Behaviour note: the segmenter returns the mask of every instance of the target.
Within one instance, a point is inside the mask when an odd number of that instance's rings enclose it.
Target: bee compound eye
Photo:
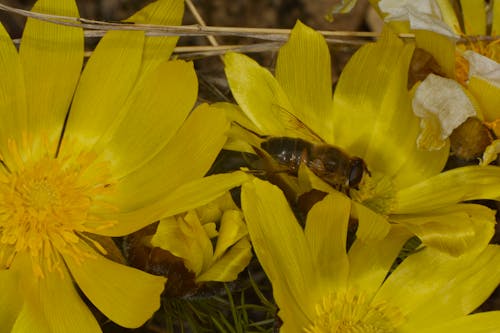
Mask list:
[[[366,166],[364,162],[361,158],[353,158],[351,161],[349,177],[349,186],[352,187],[357,187],[361,181],[365,170],[366,170]]]

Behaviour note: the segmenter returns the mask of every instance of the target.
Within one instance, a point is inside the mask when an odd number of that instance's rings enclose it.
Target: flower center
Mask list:
[[[19,252],[30,255],[35,275],[42,277],[44,269],[61,271],[62,256],[69,255],[79,261],[95,256],[94,248],[100,251],[105,251],[85,234],[114,225],[112,221],[102,220],[92,212],[99,208],[106,207],[104,202],[98,199],[113,189],[108,169],[94,162],[96,158],[95,154],[84,152],[54,158],[48,155],[31,159],[21,159],[16,147],[10,153],[16,157],[15,169],[7,172],[5,167],[0,175],[0,268],[8,268]]]
[[[404,322],[404,318],[401,312],[397,308],[392,306],[385,302],[374,303],[365,295],[352,290],[342,292],[329,294],[323,298],[321,302],[316,305],[316,316],[312,324],[304,330],[307,333],[388,333],[395,332],[397,328]]]

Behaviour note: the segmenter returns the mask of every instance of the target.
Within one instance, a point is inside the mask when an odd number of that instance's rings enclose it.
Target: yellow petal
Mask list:
[[[330,56],[328,47],[322,35],[298,21],[290,34],[288,42],[280,48],[276,66],[276,78],[288,97],[295,111],[294,115],[327,141],[331,141],[331,133],[332,129],[330,121],[332,113],[332,86]]]
[[[462,9],[464,23],[465,33],[468,35],[486,35],[486,9],[484,1],[472,0],[460,0],[461,9]]]
[[[377,291],[381,285],[404,244],[412,235],[402,227],[394,226],[391,229],[386,238],[366,240],[356,239],[352,245],[348,254],[350,266],[349,279],[350,286],[358,288],[371,295]]]
[[[458,318],[454,320],[439,323],[435,326],[427,328],[418,328],[419,333],[440,333],[444,332],[465,333],[493,333],[499,331],[500,311],[490,311],[488,312],[478,313]]]
[[[259,133],[259,129],[255,125],[247,116],[237,104],[230,103],[224,102],[218,102],[210,105],[213,107],[218,108],[224,111],[226,116],[232,123],[236,122],[238,125],[238,127],[243,127],[251,131],[260,134],[264,133]]]
[[[346,251],[348,225],[349,221],[351,206],[351,202],[349,198],[337,192],[329,194],[321,201],[314,205],[308,214],[304,233],[312,255],[310,261],[315,261],[317,273],[320,277],[325,293],[329,290],[339,290],[346,287],[349,268],[349,264]]]
[[[184,216],[186,217],[170,218],[161,220],[156,231],[151,240],[151,245],[161,248],[168,251],[174,255],[183,259],[186,267],[197,275],[201,273],[204,267],[209,265],[213,254],[212,245],[200,222],[195,213],[191,211]]]
[[[418,47],[423,49],[431,54],[439,65],[448,78],[455,78],[455,53],[456,43],[454,39],[431,31],[420,30],[415,32],[416,43]]]
[[[443,21],[447,24],[447,26],[451,28],[456,34],[460,34],[461,30],[460,27],[459,22],[452,4],[449,0],[436,0],[436,2],[440,8]]]
[[[64,278],[59,273],[55,272],[47,274],[46,277],[39,280],[40,286],[40,298],[41,306],[51,332],[100,333],[101,330],[96,320],[86,304],[82,300],[76,289],[70,276],[66,270]],[[93,276],[96,280],[100,278],[99,276]]]
[[[396,204],[392,212],[395,214],[402,214],[417,213],[423,211],[435,209],[455,203],[469,200],[484,199],[495,199],[500,197],[500,189],[498,185],[500,182],[500,168],[493,166],[469,166],[455,169],[444,172],[407,188],[401,190],[396,193],[395,198]]]
[[[255,154],[255,150],[251,147],[259,147],[263,139],[259,135],[263,135],[253,122],[249,119],[239,106],[235,104],[222,102],[212,104],[212,106],[223,110],[227,118],[231,121],[232,125],[228,133],[228,139],[224,145],[224,149],[228,150],[244,152]]]
[[[302,162],[299,167],[298,174],[298,182],[299,188],[298,193],[299,195],[308,192],[313,189],[315,189],[327,193],[333,193],[337,192],[337,191],[315,174]]]
[[[245,237],[232,246],[229,250],[206,271],[196,278],[196,282],[212,281],[227,282],[236,280],[238,275],[249,263],[252,257],[251,245],[247,237]]]
[[[132,32],[110,31],[100,41],[86,65],[77,88],[65,130],[65,139],[69,139],[69,146],[76,144],[71,140],[75,138],[88,147],[92,146],[118,116],[123,105],[136,81],[141,62],[144,39],[144,32]]]
[[[203,104],[194,110],[171,140],[150,160],[140,168],[124,177],[116,186],[116,191],[110,199],[118,205],[122,211],[131,211],[144,206],[171,192],[183,184],[201,177],[207,172],[225,142],[225,133],[229,125],[222,112]],[[140,154],[141,146],[134,145],[136,157],[130,155],[125,151],[130,147],[120,146],[118,140],[112,150],[119,149],[119,156],[126,165],[117,165],[119,173],[126,167],[131,167],[126,160],[130,157],[134,159]],[[138,140],[154,150],[154,145],[145,142]],[[161,102],[158,95],[158,103],[169,103],[168,98]],[[162,142],[152,138],[155,144],[161,146]],[[127,132],[123,131],[120,136],[125,139]],[[155,128],[154,133],[163,136]],[[158,108],[157,112],[166,112]],[[136,194],[140,192],[140,198]]]
[[[487,245],[494,233],[495,215],[494,211],[483,206],[470,204],[457,204],[434,211],[417,214],[413,215],[391,216],[391,221],[396,222],[403,225],[421,240],[423,244],[447,253],[454,256],[460,255],[467,251],[475,251],[482,250]]]
[[[19,314],[13,327],[9,332],[12,333],[24,333],[28,332],[39,333],[52,333],[44,316],[43,315],[40,304],[39,295],[37,303],[31,302],[25,302]]]
[[[179,187],[167,195],[158,199],[153,203],[130,212],[126,212],[109,215],[102,215],[102,218],[109,220],[114,220],[118,222],[115,226],[101,230],[95,233],[108,236],[123,236],[131,233],[162,218],[182,213],[201,206],[210,202],[221,196],[229,190],[240,185],[244,182],[248,180],[249,176],[243,172],[235,172],[230,174],[220,174],[198,179],[185,184]]]
[[[490,145],[486,147],[479,165],[484,166],[489,164],[496,160],[498,155],[500,152],[500,140],[496,138]]]
[[[274,297],[280,310],[280,316],[287,325],[298,325],[295,327],[306,327],[309,318],[313,318],[315,314],[314,301],[317,296],[314,289],[317,285],[311,253],[303,232],[282,193],[278,188],[264,181],[255,179],[251,182],[245,183],[242,187],[242,207],[254,250],[264,270],[272,283]]]
[[[4,330],[10,332],[10,329],[13,325],[22,307],[22,296],[20,292],[19,277],[17,272],[2,269],[0,272],[0,283],[2,290],[0,294],[0,315],[0,326]]]
[[[359,203],[354,202],[353,208],[353,212],[358,219],[358,228],[355,236],[364,241],[375,240],[379,240],[385,238],[391,227],[387,219],[383,216],[375,212],[369,208]]]
[[[210,265],[213,254],[213,246],[198,217],[194,211],[190,211],[185,214],[184,219],[185,223],[180,224],[181,231],[186,238],[190,239],[194,246],[190,248],[190,254],[188,259],[192,261],[193,265],[187,263],[186,267],[198,274],[206,269]],[[195,266],[192,270],[191,266]]]
[[[500,118],[500,98],[497,96],[500,96],[500,87],[486,80],[476,76],[472,76],[469,81],[468,88],[471,93],[475,98],[480,106],[486,121],[494,121]]]
[[[493,16],[492,21],[491,34],[492,36],[496,36],[500,35],[500,1],[496,0],[493,0],[493,11],[492,9]]]
[[[406,324],[409,332],[415,330],[410,328],[423,327],[422,323],[430,325],[462,316],[471,312],[484,301],[500,282],[500,273],[499,266],[500,254],[498,246],[490,246],[481,254],[473,253],[456,258],[429,248],[424,249],[407,257],[386,280],[375,297],[379,301],[385,301],[397,307],[409,320]],[[485,285],[480,285],[483,280]]]
[[[233,245],[237,242],[244,236],[248,234],[247,228],[242,218],[242,213],[237,210],[227,210],[223,215],[221,220],[220,225],[219,233],[215,250],[214,255],[214,260],[219,259],[229,247]]]
[[[1,23],[0,25],[0,71],[2,74],[2,80],[0,80],[0,109],[2,122],[0,124],[1,128],[0,135],[0,148],[2,152],[3,158],[9,158],[7,151],[7,141],[9,137],[19,142],[23,131],[27,130],[27,114],[25,90],[23,74],[19,57],[16,49],[10,37]]]
[[[37,136],[43,133],[55,144],[50,148],[55,150],[72,97],[82,68],[84,47],[83,32],[82,28],[70,27],[36,20],[29,17],[24,30],[19,52],[24,72],[29,119],[29,134]],[[78,17],[78,10],[74,1],[46,0],[40,0],[33,6],[33,11],[42,13]]]
[[[196,211],[199,217],[202,224],[218,221],[221,219],[223,213],[227,210],[237,210],[239,209],[236,205],[233,200],[230,192],[228,191],[223,195],[212,202],[211,202],[206,205],[197,208]]]
[[[158,0],[148,5],[127,19],[126,22],[133,22],[141,24],[172,25],[180,25],[184,14],[184,0]],[[144,73],[154,68],[160,63],[169,58],[173,51],[179,37],[164,37],[152,36],[146,38],[141,73]]]
[[[133,268],[122,265],[109,260],[95,253],[96,258],[90,258],[81,263],[76,262],[71,256],[65,256],[65,261],[72,275],[79,287],[92,303],[110,319],[120,325],[129,328],[135,328],[140,326],[153,315],[160,305],[160,295],[164,288],[165,278],[148,274]]]
[[[123,109],[125,114],[119,123],[118,127],[109,142],[99,142],[106,145],[102,156],[104,160],[111,162],[110,168],[114,177],[119,178],[139,169],[163,149],[181,126],[194,105],[197,95],[197,79],[192,63],[181,61],[165,61],[147,74],[134,89]],[[185,155],[192,156],[190,150],[186,147]],[[213,136],[220,138],[224,133]],[[169,172],[165,168],[163,172]]]
[[[490,245],[481,255],[472,257],[472,260],[443,260],[426,257],[430,260],[441,261],[441,266],[437,271],[447,270],[448,280],[436,279],[438,280],[429,280],[436,275],[429,272],[429,275],[423,281],[435,286],[422,286],[425,290],[437,288],[432,295],[428,294],[426,298],[413,309],[409,320],[406,324],[408,328],[414,328],[438,326],[445,322],[462,317],[470,313],[485,301],[500,283],[500,246]],[[404,303],[411,302],[412,295],[400,295],[404,297],[400,302]],[[410,263],[414,266],[417,261]],[[414,303],[409,306],[414,307]],[[431,264],[431,268],[435,265]]]
[[[334,143],[346,149],[350,154],[362,157],[368,165],[368,169],[382,172],[389,177],[397,173],[416,150],[415,144],[418,133],[418,119],[411,113],[409,97],[406,86],[408,67],[413,48],[410,44],[405,45],[387,30],[382,39],[378,43],[364,46],[351,59],[345,68],[339,80],[334,97]],[[425,175],[429,172],[427,164],[417,163],[421,168],[414,167],[416,174],[415,178]]]
[[[279,84],[269,71],[263,68],[256,62],[250,58],[244,55],[235,53],[229,53],[224,56],[225,71],[232,93],[238,104],[246,115],[256,126],[263,134],[284,135],[285,131],[284,126],[280,120],[279,112],[283,112],[282,109],[289,111],[292,107],[287,97]]]

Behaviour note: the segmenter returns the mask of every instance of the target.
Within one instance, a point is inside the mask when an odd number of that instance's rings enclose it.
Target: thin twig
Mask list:
[[[173,52],[177,54],[179,58],[193,60],[202,57],[219,56],[224,54],[230,51],[232,52],[247,53],[257,53],[274,51],[278,49],[284,43],[278,42],[265,42],[267,43],[262,43],[243,45],[230,45],[208,46],[186,47],[176,47]]]
[[[194,5],[191,0],[185,0],[185,2],[198,23],[199,24],[204,27],[207,27],[206,22],[205,22],[195,6]],[[210,44],[215,47],[219,46],[219,44],[215,37],[212,35],[207,35],[207,38]],[[219,57],[222,62],[224,62],[224,57],[220,54],[219,53]]]
[[[235,36],[276,41],[285,41],[290,33],[291,29],[282,29],[230,27],[193,25],[174,26],[170,26],[147,24],[136,24],[128,22],[106,22],[74,17],[38,13],[15,8],[0,3],[0,10],[2,10],[20,15],[54,23],[62,25],[78,27],[89,30],[84,34],[88,37],[102,37],[106,31],[112,30],[135,31],[143,31],[149,36]],[[346,31],[318,31],[326,37],[343,38],[377,38],[379,34],[372,32]],[[399,34],[403,38],[413,38],[414,34]]]
[[[201,16],[197,9],[194,5],[191,0],[185,0],[186,3],[189,9],[195,18],[195,19],[201,26],[206,27],[207,25],[206,23]],[[219,46],[219,44],[213,35],[208,35],[207,38],[211,45],[214,46]]]

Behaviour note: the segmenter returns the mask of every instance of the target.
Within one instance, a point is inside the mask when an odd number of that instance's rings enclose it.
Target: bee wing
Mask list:
[[[273,107],[275,112],[279,117],[284,126],[287,131],[295,134],[299,137],[308,141],[323,143],[326,143],[321,137],[308,126],[304,123],[290,111],[280,105],[274,104]]]

